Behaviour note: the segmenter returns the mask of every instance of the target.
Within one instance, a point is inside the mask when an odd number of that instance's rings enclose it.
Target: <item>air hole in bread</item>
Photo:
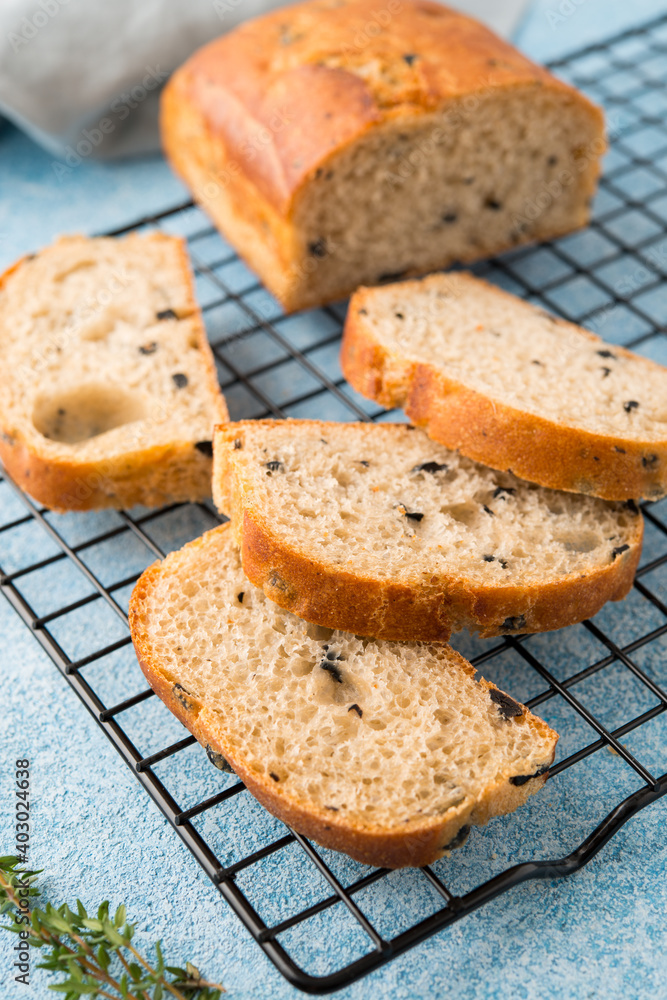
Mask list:
[[[311,673],[315,665],[313,661],[300,658],[294,660],[291,664],[291,671],[295,676],[304,677]]]
[[[560,542],[565,548],[569,552],[585,553],[594,551],[601,543],[601,536],[593,533],[583,531],[579,534],[574,534],[566,536],[557,537],[556,540]]]
[[[480,509],[478,504],[471,502],[466,502],[458,504],[441,507],[442,514],[448,514],[455,520],[469,527],[473,527],[479,515]]]
[[[66,263],[64,266],[56,268],[54,272],[54,282],[63,283],[79,272],[92,268],[96,265],[96,261],[90,257]]]
[[[333,629],[324,626],[308,623],[306,626],[306,634],[310,639],[326,641],[333,635]]]
[[[66,444],[77,444],[99,436],[119,427],[144,419],[146,415],[146,408],[143,399],[118,386],[87,384],[67,391],[41,394],[36,400],[33,411],[33,423],[37,431],[48,439]]]
[[[565,512],[565,508],[564,503],[560,497],[556,494],[553,496],[547,496],[544,501],[546,507],[551,513],[557,516],[562,516]]]
[[[81,340],[91,342],[97,342],[105,340],[112,334],[117,327],[118,323],[118,317],[107,312],[101,315],[99,314],[93,316],[88,322],[81,324],[79,334]]]

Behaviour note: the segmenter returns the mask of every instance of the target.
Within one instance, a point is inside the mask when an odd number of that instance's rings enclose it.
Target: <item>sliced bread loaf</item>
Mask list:
[[[522,477],[545,486],[616,500],[644,497],[654,500],[667,494],[667,369],[619,347],[609,345],[587,330],[557,318],[469,274],[452,273],[375,289],[360,288],[350,303],[342,348],[342,368],[349,382],[364,395],[390,407],[399,406],[434,439],[496,469],[509,469]]]
[[[469,826],[514,809],[542,786],[554,755],[558,735],[521,705],[483,680],[475,681],[473,667],[449,647],[371,641],[309,625],[278,607],[245,579],[229,525],[223,525],[150,567],[138,581],[130,603],[130,623],[137,656],[151,686],[222,767],[227,762],[266,808],[296,830],[367,864],[391,867],[426,865],[464,841]]]
[[[642,518],[635,504],[613,504],[593,498],[551,491],[490,469],[432,442],[421,430],[396,424],[346,424],[291,420],[242,422],[215,429],[213,498],[221,511],[231,516],[246,575],[275,602],[307,620],[362,635],[399,640],[447,640],[451,632],[467,627],[488,636],[557,629],[595,614],[606,601],[623,598],[630,587],[641,549]]]
[[[38,501],[51,508],[85,510],[101,507],[158,506],[171,501],[200,500],[210,496],[213,425],[228,418],[194,292],[185,243],[180,239],[159,234],[132,235],[123,239],[66,237],[32,258],[24,258],[0,279],[0,457],[11,476]]]

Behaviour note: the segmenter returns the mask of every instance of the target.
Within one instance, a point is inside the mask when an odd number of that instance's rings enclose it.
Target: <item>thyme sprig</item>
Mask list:
[[[29,923],[21,922],[21,898],[39,896],[40,892],[35,883],[41,871],[19,867],[23,862],[16,856],[0,857],[0,916],[10,914],[10,921],[1,923],[2,928],[16,934],[28,932],[27,942],[33,947],[44,950],[44,960],[37,966],[66,977],[48,987],[64,995],[64,1000],[74,1000],[82,996],[107,998],[113,1000],[164,1000],[167,996],[179,1000],[219,1000],[224,989],[221,985],[205,981],[195,966],[187,962],[185,968],[165,965],[159,940],[154,946],[155,958],[152,964],[131,944],[137,925],[127,921],[126,906],[120,905],[112,916],[108,900],[100,905],[95,916],[90,916],[79,899],[74,913],[66,903],[57,908],[48,902],[44,908],[32,908]]]

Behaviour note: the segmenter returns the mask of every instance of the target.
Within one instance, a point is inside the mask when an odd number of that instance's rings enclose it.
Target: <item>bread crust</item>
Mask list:
[[[347,380],[361,394],[389,408],[401,407],[414,424],[424,429],[432,439],[494,469],[507,470],[524,479],[549,488],[595,496],[606,500],[621,501],[639,498],[658,499],[667,493],[667,436],[664,441],[633,441],[620,436],[602,435],[523,411],[479,392],[454,379],[436,365],[414,362],[385,348],[376,338],[362,311],[372,300],[373,288],[360,288],[350,301],[341,348],[341,368]],[[608,346],[601,338],[582,328],[580,332],[603,347]],[[614,354],[631,360],[634,354],[614,344]],[[509,294],[483,281],[501,296]],[[403,288],[418,287],[418,282],[405,282]]]
[[[23,490],[47,508],[62,512],[70,510],[83,511],[106,508],[123,508],[141,504],[152,508],[171,502],[201,501],[211,497],[212,459],[197,449],[194,442],[175,440],[164,445],[137,448],[132,452],[94,461],[83,461],[55,456],[41,451],[14,425],[3,409],[0,395],[0,460],[9,475]],[[153,241],[167,240],[177,246],[184,287],[187,291],[189,317],[193,323],[200,357],[203,363],[206,391],[215,405],[216,413],[214,420],[228,421],[226,402],[220,391],[214,360],[194,292],[186,241],[157,233],[150,236]],[[30,258],[24,257],[0,276],[0,292],[14,273]]]
[[[208,125],[204,112],[187,90],[182,92],[176,74],[163,90],[160,108],[160,126],[164,146],[171,165],[189,186],[195,199],[208,214],[214,223],[254,270],[265,277],[266,284],[289,313],[301,307],[302,300],[294,296],[295,284],[292,261],[295,252],[292,229],[246,175],[240,171],[238,163]],[[188,111],[183,113],[186,100]]]
[[[164,570],[164,563],[157,562],[147,569],[136,584],[130,601],[129,620],[132,638],[140,666],[152,689],[204,747],[222,755],[251,793],[272,814],[294,829],[325,847],[344,852],[361,863],[387,868],[420,867],[433,862],[447,853],[447,848],[464,826],[485,824],[492,817],[513,811],[541,788],[548,776],[547,772],[534,776],[521,785],[511,784],[511,773],[501,774],[486,787],[476,802],[449,809],[444,815],[404,824],[395,830],[369,824],[362,826],[326,809],[307,805],[277,786],[275,782],[251,769],[241,752],[232,746],[219,714],[205,705],[201,700],[179,689],[177,698],[173,690],[179,678],[166,676],[151,642],[146,611],[146,602]],[[528,724],[539,738],[553,741],[553,749],[548,760],[536,764],[536,771],[553,763],[558,735],[544,722],[525,709],[524,715],[508,720],[508,724]],[[474,668],[458,654],[454,654],[463,669],[474,677]],[[207,543],[205,535],[189,544],[202,547]],[[488,690],[495,689],[495,685],[479,680]],[[228,525],[213,531],[229,530]]]
[[[448,641],[452,632],[467,628],[483,637],[549,631],[575,624],[596,614],[606,602],[624,599],[631,587],[641,553],[644,521],[638,516],[636,538],[630,548],[607,565],[589,573],[530,587],[508,586],[488,586],[463,578],[434,578],[428,590],[420,578],[411,586],[354,574],[309,558],[298,546],[279,537],[244,485],[240,454],[233,446],[247,425],[256,429],[259,422],[242,421],[216,428],[214,440],[214,499],[220,510],[230,516],[245,573],[272,601],[307,621],[359,635],[402,641]],[[311,421],[326,436],[328,423]],[[286,420],[285,424],[298,432],[299,420]]]
[[[81,511],[108,508],[120,509],[140,504],[149,507],[158,507],[171,502],[193,502],[208,499],[211,494],[211,460],[197,451],[190,442],[140,450],[112,461],[86,462],[55,460],[43,456],[15,437],[8,440],[0,431],[0,460],[13,481],[39,503],[56,512]]]
[[[380,16],[373,0],[333,3],[329,0],[311,0],[250,21],[199,50],[171,77],[162,97],[161,131],[166,155],[199,203],[289,312],[346,296],[351,290],[348,285],[322,295],[308,275],[293,225],[302,197],[321,171],[331,169],[336,158],[369,132],[455,108],[468,97],[485,93],[510,94],[520,88],[540,88],[587,112],[603,153],[604,123],[601,111],[578,92],[533,63],[478,22],[429,0],[391,0],[382,14],[381,30],[375,31]],[[597,154],[576,167],[583,205],[593,191],[599,171]],[[538,221],[531,235],[515,237],[485,250],[487,255],[530,240],[560,234]],[[589,213],[584,209],[563,232],[585,224]],[[369,58],[383,68],[376,76],[363,74]],[[404,57],[415,52],[420,58],[406,62]],[[480,256],[471,250],[469,261]]]

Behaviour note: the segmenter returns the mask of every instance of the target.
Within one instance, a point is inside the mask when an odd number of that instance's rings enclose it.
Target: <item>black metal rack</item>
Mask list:
[[[562,814],[578,765],[585,763],[586,805],[574,834],[589,833],[578,847],[548,860],[538,857],[549,843],[536,837],[525,850],[538,858],[517,863],[510,850],[494,869],[482,860],[464,879],[455,859],[404,875],[368,869],[316,847],[263,813],[236,779],[215,773],[198,747],[193,748],[187,786],[179,779],[178,764],[195,744],[146,687],[132,651],[124,610],[131,588],[146,564],[219,521],[208,505],[174,506],[158,511],[55,516],[35,504],[5,476],[0,481],[0,588],[250,933],[283,975],[303,991],[323,993],[342,988],[525,880],[567,876],[584,866],[631,816],[667,792],[667,739],[653,728],[667,708],[667,697],[654,664],[667,631],[667,501],[643,506],[647,527],[645,554],[630,597],[620,606],[607,606],[595,620],[554,635],[483,641],[463,639],[459,646],[483,672],[549,718],[563,734],[566,755],[555,764],[543,796]],[[602,336],[667,363],[667,286],[661,279],[667,272],[667,16],[554,64],[553,69],[607,106],[612,145],[590,227],[583,232],[481,264],[473,269],[518,294],[597,330]],[[156,227],[187,235],[211,342],[233,418],[316,415],[328,419],[384,419],[386,415],[345,386],[336,361],[343,309],[337,306],[287,318],[190,202],[128,228]],[[309,903],[296,909],[285,897],[277,901],[275,918],[267,923],[251,903],[250,872],[270,877],[275,865],[295,872]],[[326,957],[309,949],[323,915],[344,911],[360,932],[359,948],[349,961],[327,942]],[[369,917],[377,889],[408,897],[423,909],[392,932]],[[203,819],[220,809],[243,840],[235,860],[224,860]],[[189,806],[180,805],[185,786],[203,793]],[[158,749],[144,750],[149,730],[164,738]],[[80,595],[61,607],[57,598],[63,586]],[[522,826],[520,817],[506,820],[510,840]],[[137,691],[128,699],[115,692]]]

